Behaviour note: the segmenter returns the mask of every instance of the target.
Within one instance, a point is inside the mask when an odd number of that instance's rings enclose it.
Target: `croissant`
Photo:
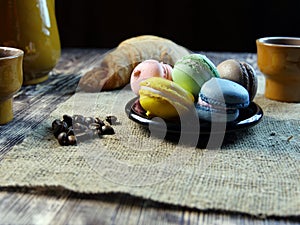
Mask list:
[[[88,92],[98,92],[100,91],[117,89],[125,86],[130,80],[131,73],[135,66],[141,62],[148,59],[154,59],[169,64],[173,66],[178,59],[190,53],[190,51],[184,47],[179,45],[168,39],[152,35],[142,35],[125,40],[119,44],[116,48],[104,54],[97,63],[96,66],[84,73],[79,82],[79,89]]]

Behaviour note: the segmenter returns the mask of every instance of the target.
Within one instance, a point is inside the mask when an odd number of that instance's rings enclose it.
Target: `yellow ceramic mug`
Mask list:
[[[300,38],[294,37],[264,37],[256,40],[257,50],[257,63],[260,70],[264,75],[266,79],[265,94],[267,98],[280,101],[291,102],[300,102]]]
[[[60,58],[61,50],[58,28],[57,27],[55,12],[55,0],[0,0],[0,46],[14,47],[24,50],[23,71],[23,85],[36,84],[47,80],[49,72],[54,68]]]
[[[22,69],[23,51],[19,49],[6,47],[0,47],[0,126],[9,122],[13,119],[13,95],[20,89],[22,85],[23,73]]]

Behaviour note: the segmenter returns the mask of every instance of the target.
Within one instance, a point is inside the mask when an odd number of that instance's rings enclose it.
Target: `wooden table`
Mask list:
[[[214,211],[200,211],[196,209],[180,207],[153,202],[153,201],[122,194],[99,194],[95,195],[79,194],[64,190],[39,189],[35,188],[20,188],[0,188],[0,224],[104,224],[202,224],[262,224],[266,225],[275,224],[300,224],[300,218],[255,218],[251,216],[234,213]],[[63,49],[62,56],[60,61],[47,81],[41,84],[29,86],[25,86],[15,95],[14,102],[14,109],[15,117],[13,121],[6,125],[0,127],[0,159],[17,144],[22,142],[28,133],[33,129],[51,113],[56,108],[58,104],[64,101],[74,94],[80,77],[80,71],[92,64],[105,50],[101,49]],[[251,56],[255,61],[256,54],[248,53],[206,53],[217,63],[229,57],[243,58]]]

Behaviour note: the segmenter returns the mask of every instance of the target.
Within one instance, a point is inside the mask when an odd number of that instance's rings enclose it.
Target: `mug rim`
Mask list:
[[[270,37],[264,37],[256,39],[257,43],[264,45],[271,46],[279,47],[278,46],[282,47],[293,48],[300,48],[300,37],[281,36],[268,36]]]
[[[0,56],[0,60],[10,59],[17,58],[24,55],[24,51],[18,48],[10,47],[0,46],[0,52],[3,52],[4,49],[4,53],[6,51],[12,51],[14,54],[1,57]]]

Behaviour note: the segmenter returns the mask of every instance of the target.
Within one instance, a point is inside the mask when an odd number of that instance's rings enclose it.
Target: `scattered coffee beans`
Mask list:
[[[113,116],[108,116],[104,119],[111,125],[113,125],[117,123],[117,117]]]
[[[112,135],[116,133],[111,125],[117,124],[117,117],[113,116],[108,116],[103,120],[98,117],[95,118],[91,117],[86,117],[82,115],[74,115],[72,116],[64,114],[61,121],[61,119],[55,119],[52,123],[52,130],[53,134],[58,141],[59,144],[63,146],[73,145],[77,145],[79,141],[84,141],[96,137],[100,137],[103,135]]]

